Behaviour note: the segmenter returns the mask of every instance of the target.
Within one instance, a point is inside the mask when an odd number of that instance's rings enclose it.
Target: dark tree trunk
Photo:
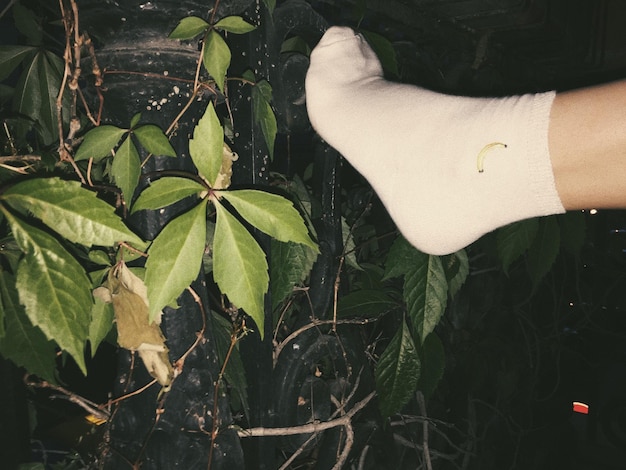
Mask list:
[[[179,298],[179,309],[165,309],[162,326],[166,338],[171,361],[180,358],[193,346],[199,331],[204,331],[203,336],[185,360],[181,375],[177,377],[168,393],[159,398],[160,387],[156,385],[121,402],[110,419],[106,454],[102,457],[104,468],[116,470],[138,466],[145,469],[206,469],[209,465],[208,458],[212,454],[211,469],[243,468],[243,453],[236,431],[227,428],[233,422],[228,401],[225,395],[213,396],[221,365],[218,360],[204,275],[200,273],[192,288],[199,294],[201,306],[186,292]],[[151,2],[128,1],[116,3],[85,0],[79,3],[81,27],[91,35],[97,45],[96,55],[102,68],[106,69],[104,121],[126,128],[136,112],[142,112],[142,121],[159,125],[164,129],[174,120],[192,92],[192,85],[170,79],[175,77],[193,80],[198,54],[198,43],[183,44],[166,38],[181,18],[192,15],[206,18],[214,2],[199,2],[190,0]],[[153,156],[143,171],[144,185],[153,172],[164,170],[192,170],[187,143],[194,126],[206,107],[211,96],[196,102],[183,117],[171,142],[178,154],[177,158]],[[139,358],[121,350],[119,357],[119,369],[114,392],[117,398],[140,388],[151,380]],[[130,223],[145,239],[153,239],[170,219],[186,209],[184,202],[164,211],[154,212],[142,211],[131,218]],[[220,1],[217,17],[240,13],[251,1]],[[212,444],[211,437],[215,408],[219,432]]]

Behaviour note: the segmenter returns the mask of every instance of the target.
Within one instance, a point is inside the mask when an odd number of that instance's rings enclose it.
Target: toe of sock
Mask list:
[[[324,34],[318,45],[319,46],[326,46],[332,44],[336,42],[341,41],[348,39],[353,38],[356,34],[353,29],[347,27],[337,26],[333,26],[328,29]]]

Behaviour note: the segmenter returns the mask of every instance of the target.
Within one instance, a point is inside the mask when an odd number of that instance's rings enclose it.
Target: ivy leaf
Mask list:
[[[375,373],[377,393],[380,401],[379,405],[382,416],[386,418],[399,411],[410,399],[415,391],[420,374],[420,362],[415,345],[406,322],[404,320],[390,343],[381,356],[376,367]]]
[[[504,272],[507,273],[510,265],[526,251],[531,245],[538,231],[538,222],[537,218],[533,218],[510,224],[498,230],[496,242],[498,255],[501,261]]]
[[[64,65],[61,59],[50,52],[40,51],[35,54],[32,61],[26,66],[17,83],[13,101],[13,110],[30,118],[39,125],[38,130],[44,145],[50,145],[58,139],[57,115],[56,101],[60,89]]]
[[[384,292],[380,290],[360,290],[349,293],[340,299],[338,305],[338,316],[344,318],[348,317],[353,318],[373,318],[378,317],[398,307],[398,303],[391,298]]]
[[[244,20],[241,16],[227,16],[218,21],[214,26],[215,28],[237,34],[242,34],[247,33],[257,28],[253,25]]]
[[[98,162],[103,158],[112,155],[112,151],[118,144],[122,136],[128,131],[111,125],[102,125],[92,129],[85,134],[83,142],[78,148],[74,158],[77,161],[93,158],[94,162]]]
[[[147,287],[150,311],[149,322],[153,322],[165,306],[176,305],[176,300],[180,295],[197,277],[200,271],[206,236],[206,199],[192,209],[170,221],[154,240],[148,252],[145,281]]]
[[[267,261],[264,252],[244,226],[216,200],[215,206],[217,214],[213,251],[213,268],[214,278],[220,289],[236,307],[243,309],[256,323],[261,339],[264,334],[264,296],[268,289],[269,278]]]
[[[268,148],[270,158],[273,158],[275,140],[277,132],[277,123],[275,115],[270,103],[272,98],[272,91],[271,87],[267,81],[263,80],[255,85],[252,89],[253,117],[255,121],[260,127]]]
[[[412,323],[415,336],[422,343],[425,339],[434,329],[444,313],[447,303],[447,293],[448,287],[442,263],[440,257],[423,254],[414,258],[415,262],[414,269],[405,274],[404,281],[403,294]]]
[[[90,342],[91,357],[93,357],[96,353],[99,346],[109,333],[113,326],[114,315],[113,304],[105,302],[98,298],[94,298],[95,301],[92,307],[88,338]]]
[[[317,251],[317,246],[308,235],[308,230],[302,218],[291,201],[281,196],[257,190],[237,190],[235,191],[220,191],[219,195],[228,201],[241,216],[250,224],[275,239],[284,242],[290,241],[303,244],[312,248]]]
[[[274,309],[286,298],[292,293],[294,287],[304,281],[311,269],[317,257],[316,252],[309,247],[301,244],[290,242],[284,243],[276,240],[272,240],[271,245],[270,269],[271,289],[271,296]]]
[[[132,208],[132,212],[136,212],[140,210],[154,210],[162,208],[178,202],[187,197],[199,194],[207,189],[201,184],[188,178],[180,177],[164,177],[150,183],[148,187],[142,191]]]
[[[417,387],[423,394],[426,399],[432,396],[443,375],[445,367],[445,353],[442,342],[437,335],[433,332],[426,337],[421,348],[420,353],[421,371],[419,379],[417,383]]]
[[[85,272],[78,262],[63,248],[57,240],[44,232],[12,216],[5,210],[5,215],[10,224],[13,233],[21,249],[26,254],[18,265],[16,286],[19,293],[19,298],[31,322],[40,328],[47,338],[54,340],[60,347],[72,356],[82,371],[86,374],[86,367],[84,355],[84,345],[88,335],[89,318],[92,303],[91,284]]]
[[[133,132],[139,141],[142,147],[155,156],[161,156],[176,157],[176,153],[167,137],[159,126],[151,124],[146,124],[135,129]]]
[[[131,201],[138,183],[141,171],[141,161],[137,150],[134,144],[130,138],[126,138],[117,150],[111,166],[111,173],[117,186],[121,189],[126,200]]]
[[[221,169],[224,143],[224,133],[212,103],[210,101],[203,116],[199,121],[194,130],[193,136],[189,143],[189,151],[192,159],[199,173],[206,178],[211,186],[215,183]]]
[[[201,18],[194,16],[189,16],[181,19],[175,29],[167,36],[172,39],[188,40],[193,38],[207,30],[209,25],[206,21]]]
[[[30,46],[0,46],[0,81],[8,77],[22,61],[33,55],[37,50],[37,48]]]
[[[534,285],[537,286],[540,281],[549,271],[558,255],[560,247],[560,229],[555,217],[546,217],[541,219],[537,235],[529,249],[527,257],[528,271]]]
[[[6,328],[4,336],[0,342],[0,355],[9,359],[19,366],[24,367],[28,372],[52,383],[57,383],[55,375],[56,365],[55,359],[56,355],[54,342],[48,340],[39,328],[34,327],[24,312],[24,308],[20,305],[14,278],[8,273],[3,270],[0,274],[0,303],[4,317],[3,323]]]
[[[93,245],[112,246],[121,241],[126,241],[140,246],[144,246],[144,241],[127,228],[114,212],[114,208],[105,202],[97,198],[97,194],[84,188],[78,182],[61,180],[55,177],[26,180],[19,183],[7,190],[0,198],[22,212],[32,214],[69,241],[89,247]]]
[[[203,58],[203,64],[208,72],[215,81],[220,90],[224,90],[224,85],[226,73],[231,61],[231,53],[228,46],[220,34],[213,30],[211,30],[206,37]]]

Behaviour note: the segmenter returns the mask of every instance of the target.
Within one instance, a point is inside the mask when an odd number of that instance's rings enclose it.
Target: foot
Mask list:
[[[555,187],[548,146],[548,125],[554,92],[499,98],[470,98],[439,94],[419,87],[386,81],[379,61],[363,37],[346,27],[331,27],[313,51],[306,81],[307,108],[312,126],[326,142],[338,150],[372,185],[401,232],[409,242],[426,253],[439,255],[455,252],[496,228],[521,219],[565,212]]]

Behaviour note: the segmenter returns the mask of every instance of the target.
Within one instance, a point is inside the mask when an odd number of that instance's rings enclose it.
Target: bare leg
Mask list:
[[[556,186],[563,205],[568,210],[592,208],[626,208],[626,80],[614,83],[557,94],[551,112],[549,130],[549,145]]]

